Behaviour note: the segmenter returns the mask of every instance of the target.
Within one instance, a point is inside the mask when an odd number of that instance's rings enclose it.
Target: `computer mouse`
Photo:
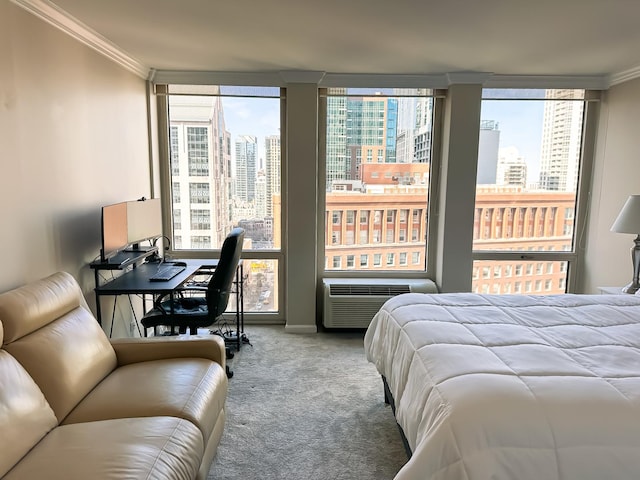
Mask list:
[[[180,261],[172,261],[171,263],[176,266],[182,266],[186,267],[187,266],[186,262]]]

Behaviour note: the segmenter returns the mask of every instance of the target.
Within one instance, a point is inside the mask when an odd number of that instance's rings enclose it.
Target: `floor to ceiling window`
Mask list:
[[[554,294],[568,291],[570,271],[578,260],[576,252],[578,228],[576,212],[581,192],[580,184],[586,105],[585,90],[565,89],[506,90],[500,89],[484,89],[482,100],[473,240],[473,292],[503,294]]]
[[[217,255],[227,234],[237,225],[245,230],[245,241],[242,258],[244,270],[244,304],[246,313],[278,313],[282,299],[280,290],[282,257],[281,184],[281,124],[285,91],[275,87],[202,86],[168,85],[158,89],[163,95],[167,116],[167,153],[163,168],[168,180],[162,183],[170,189],[166,196],[172,200],[164,204],[170,208],[170,241],[173,255],[203,257]]]
[[[324,231],[324,270],[328,272],[349,271],[370,275],[406,271],[425,271],[427,266],[428,213],[434,120],[434,93],[427,89],[374,89],[330,88],[321,91],[321,137],[325,168],[324,181],[325,212]]]

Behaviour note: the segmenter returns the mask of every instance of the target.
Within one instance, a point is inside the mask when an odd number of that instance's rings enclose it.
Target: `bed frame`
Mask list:
[[[395,403],[394,399],[387,382],[386,378],[383,374],[381,377],[382,378],[384,393],[384,400],[386,404],[390,405],[395,419],[396,412]],[[410,459],[412,455],[412,452],[407,439],[401,426],[396,422],[407,457]]]

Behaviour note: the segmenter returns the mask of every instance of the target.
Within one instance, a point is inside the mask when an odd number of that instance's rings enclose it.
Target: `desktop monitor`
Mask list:
[[[106,262],[120,252],[125,251],[144,252],[154,247],[150,246],[146,247],[140,246],[141,242],[162,236],[162,223],[160,199],[150,199],[148,200],[128,201],[102,207],[102,238],[101,261]]]
[[[127,202],[127,240],[130,246],[130,250],[137,251],[142,251],[147,250],[151,247],[143,247],[138,244],[146,240],[152,240],[163,235],[162,226],[161,206],[160,199],[148,199],[143,200]]]
[[[101,229],[102,233],[101,261],[106,262],[111,258],[128,246],[127,213],[127,202],[119,203],[102,207]]]

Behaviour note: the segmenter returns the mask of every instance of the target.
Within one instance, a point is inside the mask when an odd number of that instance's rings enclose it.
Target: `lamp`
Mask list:
[[[633,266],[633,281],[622,289],[623,292],[633,294],[640,289],[640,199],[640,195],[630,195],[611,228],[611,231],[621,233],[636,234],[633,247],[631,247],[631,254]]]

